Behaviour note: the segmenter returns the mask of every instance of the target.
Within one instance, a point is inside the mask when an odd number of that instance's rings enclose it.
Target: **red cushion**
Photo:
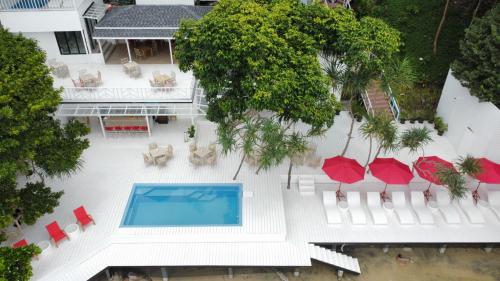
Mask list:
[[[74,210],[73,211],[75,215],[75,216],[82,226],[84,226],[92,222],[92,219],[88,214],[83,206],[81,206]]]
[[[134,126],[133,125],[132,130],[137,131],[141,130],[141,126]]]
[[[116,126],[113,128],[117,131],[122,131],[123,129],[123,127],[121,126]]]
[[[113,131],[114,129],[114,127],[112,126],[106,126],[105,129],[107,131]]]
[[[131,126],[124,126],[124,130],[129,131],[131,131],[133,127]]]
[[[66,236],[66,235],[61,229],[56,221],[55,221],[46,226],[46,228],[49,234],[54,240],[56,242],[57,242],[67,237]]]
[[[19,241],[15,243],[14,243],[12,247],[15,248],[23,247],[28,245],[28,243],[26,239],[23,239]]]
[[[140,129],[143,131],[147,131],[147,129],[148,131],[147,126],[140,126]]]

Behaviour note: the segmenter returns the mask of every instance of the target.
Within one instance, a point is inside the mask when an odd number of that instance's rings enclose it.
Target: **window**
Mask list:
[[[81,54],[86,54],[85,46],[83,40],[82,35],[80,31],[73,31],[69,32],[55,32],[56,39],[59,47],[60,52],[62,55]]]

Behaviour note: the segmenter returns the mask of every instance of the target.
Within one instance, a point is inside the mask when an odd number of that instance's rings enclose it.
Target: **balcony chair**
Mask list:
[[[154,164],[154,160],[152,156],[148,153],[143,153],[143,155],[144,163],[148,166]]]
[[[426,207],[424,193],[421,191],[412,191],[410,195],[411,196],[410,201],[413,208],[415,212],[420,223],[421,224],[434,224],[434,219],[431,211]]]
[[[23,240],[18,241],[12,245],[12,249],[13,247],[14,249],[17,248],[28,246],[28,243],[26,239],[21,239]]]
[[[392,202],[394,207],[394,211],[401,225],[402,224],[413,224],[415,223],[414,218],[409,208],[406,203],[405,193],[401,191],[394,191],[396,192],[392,192]]]
[[[469,220],[471,224],[481,224],[485,223],[485,220],[483,215],[476,205],[474,204],[474,200],[471,192],[467,191],[465,194],[464,198],[460,198],[458,201],[461,208],[464,212]]]
[[[87,212],[83,206],[81,206],[73,210],[73,212],[77,220],[78,225],[79,225],[83,232],[85,229],[85,227],[91,223],[95,225],[95,222],[91,215],[87,213]]]
[[[447,191],[442,190],[438,190],[436,193],[436,200],[439,210],[448,224],[457,224],[461,223],[461,219],[457,210],[451,203],[451,199]]]
[[[135,55],[138,59],[142,59],[146,58],[144,51],[142,49],[134,48],[134,51]]]
[[[361,205],[360,193],[358,192],[347,192],[347,200],[349,211],[351,217],[352,223],[358,225],[362,225],[366,224],[366,216],[364,211]]]

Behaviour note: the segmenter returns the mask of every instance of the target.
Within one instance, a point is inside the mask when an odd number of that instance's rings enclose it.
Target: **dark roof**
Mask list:
[[[186,19],[198,19],[210,11],[212,7],[208,6],[170,5],[133,5],[129,6],[115,7],[111,11],[107,13],[97,25],[92,37],[96,39],[103,38],[172,38],[174,33],[176,32],[180,25],[181,20]]]

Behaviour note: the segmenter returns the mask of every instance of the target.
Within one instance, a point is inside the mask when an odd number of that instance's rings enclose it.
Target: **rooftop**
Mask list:
[[[167,5],[166,5],[130,5],[132,6],[115,7],[103,17],[101,21],[96,25],[96,29],[93,35],[94,39],[111,38],[172,38],[174,33],[180,26],[181,21],[187,19],[199,19],[211,10],[210,6]]]

